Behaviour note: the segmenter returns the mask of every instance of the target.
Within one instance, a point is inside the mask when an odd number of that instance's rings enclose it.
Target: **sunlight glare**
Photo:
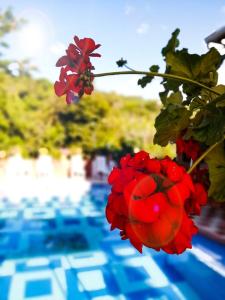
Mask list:
[[[18,46],[20,47],[24,54],[30,57],[36,55],[42,51],[44,47],[46,38],[44,30],[39,24],[31,23],[30,23],[21,30],[18,35]]]

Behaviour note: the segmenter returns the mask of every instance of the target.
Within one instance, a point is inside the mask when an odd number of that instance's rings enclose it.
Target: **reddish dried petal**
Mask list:
[[[56,81],[54,85],[55,94],[58,96],[61,96],[65,94],[67,89],[67,84],[63,83],[65,82]]]
[[[66,56],[61,56],[63,57],[59,58],[56,64],[57,67],[61,67],[68,64],[69,62],[68,57]]]
[[[100,57],[102,56],[98,53],[93,53],[88,56],[92,57]]]

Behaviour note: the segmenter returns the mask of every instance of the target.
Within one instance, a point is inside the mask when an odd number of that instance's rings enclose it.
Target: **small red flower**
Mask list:
[[[93,53],[96,49],[100,47],[100,44],[95,44],[94,40],[90,38],[79,39],[76,35],[74,38],[75,44],[70,44],[66,51],[66,55],[63,56],[57,61],[56,66],[61,68],[60,76],[59,81],[56,81],[54,86],[56,95],[59,96],[66,94],[66,100],[68,104],[76,101],[85,94],[90,95],[94,88],[92,83],[94,79],[93,73],[91,72],[94,68],[90,61],[90,57],[100,57],[101,55],[97,53]]]
[[[101,57],[101,55],[97,53],[93,53],[93,52],[102,45],[98,44],[95,44],[95,42],[94,40],[90,38],[86,38],[80,39],[76,36],[75,35],[74,40],[76,45],[78,50],[79,50],[83,57],[90,57],[88,56],[95,57]]]
[[[176,141],[177,154],[185,154],[187,158],[192,159],[193,161],[195,160],[201,155],[202,151],[199,143],[193,139],[192,138],[188,140],[184,140],[183,137],[179,137]]]
[[[197,213],[200,206],[206,203],[205,195],[199,195],[202,192],[201,185],[193,184],[191,177],[186,173],[185,169],[177,164],[168,157],[161,160],[150,158],[148,153],[142,151],[137,153],[133,157],[129,154],[120,159],[120,166],[113,169],[108,179],[109,183],[112,187],[106,208],[106,217],[111,226],[111,230],[118,228],[120,231],[121,239],[129,239],[131,243],[138,251],[142,252],[142,245],[158,250],[161,249],[168,253],[173,253],[180,254],[187,248],[192,248],[191,243],[192,235],[197,232],[197,228],[188,214]]]
[[[206,205],[207,201],[207,193],[204,187],[201,183],[195,183],[194,186],[194,191],[192,194],[192,195],[185,204],[185,208],[188,214],[199,215],[200,215],[201,206]]]

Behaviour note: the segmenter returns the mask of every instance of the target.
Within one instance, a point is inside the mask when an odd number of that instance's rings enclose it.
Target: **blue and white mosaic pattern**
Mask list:
[[[87,195],[78,203],[73,203],[73,198],[60,199],[54,196],[45,204],[40,204],[37,198],[23,198],[19,206],[14,205],[7,199],[2,199],[0,210],[0,300],[84,300],[88,299],[97,300],[154,300],[165,300],[188,299],[195,300],[206,299],[225,300],[225,252],[224,247],[198,237],[194,240],[194,249],[180,256],[170,256],[145,249],[144,254],[140,254],[126,241],[121,241],[117,232],[110,232],[104,217],[104,208],[108,187],[96,184]],[[201,250],[206,256],[201,256]]]

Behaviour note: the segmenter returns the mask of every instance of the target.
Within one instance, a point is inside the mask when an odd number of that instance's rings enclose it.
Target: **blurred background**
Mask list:
[[[160,80],[156,79],[144,89],[136,85],[137,77],[99,78],[95,80],[95,92],[90,97],[86,96],[76,105],[67,106],[64,100],[55,97],[53,83],[58,78],[59,72],[54,63],[62,55],[75,34],[81,37],[91,37],[103,45],[99,50],[103,58],[93,60],[96,73],[117,70],[116,61],[122,57],[127,59],[130,67],[146,70],[151,64],[158,64],[164,72],[163,61],[159,53],[175,28],[180,27],[182,46],[190,48],[192,52],[204,53],[207,49],[204,39],[214,31],[224,25],[225,1],[189,1],[185,3],[178,1],[123,0],[113,1],[94,0],[80,1],[55,1],[1,0],[0,5],[0,300],[63,300],[86,299],[101,300],[200,299],[225,299],[225,209],[217,206],[205,207],[201,217],[194,219],[201,231],[193,240],[193,248],[180,255],[170,255],[145,248],[141,256],[127,241],[121,241],[118,232],[111,232],[104,216],[105,207],[110,188],[107,184],[107,176],[122,155],[144,149],[156,157],[175,156],[173,144],[163,148],[152,144],[154,133],[154,120],[160,109],[158,94],[160,90]],[[219,81],[224,82],[225,65],[219,69]],[[221,43],[218,47],[222,54],[224,49]]]

